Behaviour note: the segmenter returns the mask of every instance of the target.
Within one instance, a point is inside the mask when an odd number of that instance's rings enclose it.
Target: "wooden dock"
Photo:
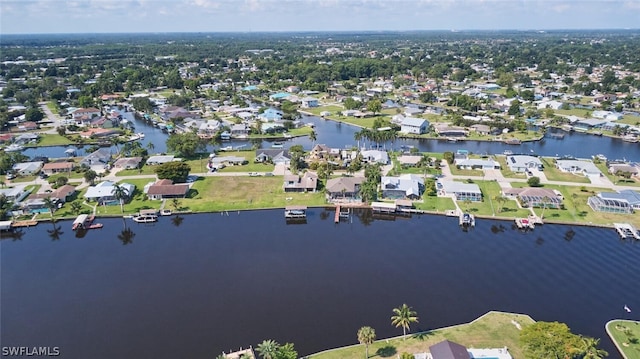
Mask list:
[[[337,205],[335,209],[334,223],[339,223],[340,217],[340,205]]]
[[[637,229],[632,225],[628,223],[614,223],[614,227],[622,239],[631,238],[633,238],[637,240],[640,240],[640,234],[639,234]]]
[[[11,227],[15,228],[20,227],[29,227],[34,226],[38,224],[38,221],[34,220],[25,220],[23,221],[16,221],[11,223]]]

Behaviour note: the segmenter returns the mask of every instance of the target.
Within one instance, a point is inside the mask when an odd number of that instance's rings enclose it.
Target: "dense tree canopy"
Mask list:
[[[169,179],[176,183],[182,183],[186,182],[188,176],[191,170],[190,166],[184,162],[179,162],[170,162],[159,165],[155,168],[155,172],[159,179]]]

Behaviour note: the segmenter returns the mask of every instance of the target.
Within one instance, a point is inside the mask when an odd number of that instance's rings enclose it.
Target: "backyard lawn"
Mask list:
[[[553,181],[558,181],[580,183],[590,183],[590,181],[587,177],[564,172],[560,171],[555,165],[555,164],[551,158],[540,157],[541,160],[544,166],[544,173],[548,180]]]
[[[490,312],[470,323],[408,335],[405,341],[400,337],[376,340],[369,348],[369,358],[394,358],[404,353],[414,354],[427,352],[430,346],[446,339],[460,344],[470,348],[500,348],[507,347],[513,358],[524,358],[523,351],[519,343],[519,331],[515,326],[514,322],[522,327],[535,323],[532,318],[525,315],[496,312]],[[365,345],[359,344],[327,351],[308,356],[311,359],[361,359],[365,353]]]

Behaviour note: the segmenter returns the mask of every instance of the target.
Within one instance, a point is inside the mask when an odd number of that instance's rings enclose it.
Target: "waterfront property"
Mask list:
[[[329,202],[361,202],[361,198],[359,197],[360,187],[365,180],[365,177],[338,177],[340,178],[328,179],[326,186],[326,197]]]
[[[516,173],[525,172],[530,169],[534,169],[543,170],[543,163],[538,157],[526,155],[512,155],[506,157],[507,165],[511,171]]]
[[[389,163],[389,158],[387,152],[382,150],[362,150],[360,153],[362,156],[364,162],[371,163],[376,163],[385,165]]]
[[[12,168],[14,172],[18,174],[23,176],[27,176],[36,174],[40,171],[43,166],[43,161],[33,161],[31,162],[26,162],[16,163]]]
[[[381,177],[381,183],[382,197],[390,199],[410,199],[414,200],[420,198],[425,189],[424,179],[420,176],[413,174],[403,174],[397,177],[385,176]]]
[[[316,174],[311,172],[305,172],[302,176],[296,175],[284,175],[284,181],[283,188],[285,192],[315,192],[317,188],[318,178]]]
[[[413,117],[404,117],[400,122],[401,127],[400,132],[407,134],[421,134],[426,133],[429,126],[429,122],[424,119]]]
[[[438,196],[445,197],[449,197],[453,196],[456,200],[461,201],[470,200],[468,201],[477,202],[482,201],[482,193],[478,185],[474,183],[464,183],[456,181],[443,181],[441,180],[436,182],[436,187],[438,192]]]
[[[560,171],[588,177],[601,177],[602,173],[593,162],[589,161],[575,160],[556,160],[556,166]]]
[[[83,197],[88,201],[95,201],[102,205],[115,205],[119,203],[114,194],[115,182],[109,181],[104,181],[96,185],[89,187]],[[130,199],[133,194],[135,190],[135,185],[127,183],[120,183],[119,186],[123,187],[125,191],[126,195],[125,201]]]
[[[155,155],[149,157],[146,162],[147,165],[158,165],[170,162],[176,161],[180,161],[182,159],[176,157],[172,155]]]
[[[154,200],[159,200],[175,198],[185,198],[190,188],[188,184],[175,184],[169,179],[163,179],[153,183],[151,183],[144,187],[144,191],[147,195],[149,199]]]
[[[632,190],[622,190],[618,192],[601,192],[588,198],[588,204],[594,211],[601,212],[629,214],[633,213],[635,209],[640,209],[640,193]]]
[[[512,359],[507,348],[481,349],[468,349],[462,345],[448,340],[444,340],[429,347],[430,356],[426,353],[420,353],[413,356],[417,359],[470,359],[480,358],[501,359]]]
[[[261,163],[270,162],[276,164],[282,164],[289,165],[291,160],[291,156],[288,150],[282,149],[257,149],[256,154],[255,161]]]
[[[522,207],[541,207],[558,209],[562,207],[563,197],[559,191],[545,188],[537,188],[527,187],[525,188],[506,188],[502,190],[502,194],[506,197],[518,200],[518,201]]]
[[[488,159],[459,159],[461,160],[456,159],[455,164],[458,168],[463,169],[471,170],[482,169],[480,170],[489,169],[500,169],[500,164],[496,161]]]
[[[110,148],[99,148],[99,149],[86,156],[80,161],[80,165],[85,165],[91,168],[95,171],[99,173],[103,172],[108,164],[112,157]]]

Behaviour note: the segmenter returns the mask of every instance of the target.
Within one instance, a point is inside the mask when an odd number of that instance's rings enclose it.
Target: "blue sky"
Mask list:
[[[401,30],[452,30],[479,29],[488,30],[511,29],[601,29],[640,28],[640,0],[0,0],[0,32],[4,34],[29,33],[78,33],[139,32],[302,31]]]

